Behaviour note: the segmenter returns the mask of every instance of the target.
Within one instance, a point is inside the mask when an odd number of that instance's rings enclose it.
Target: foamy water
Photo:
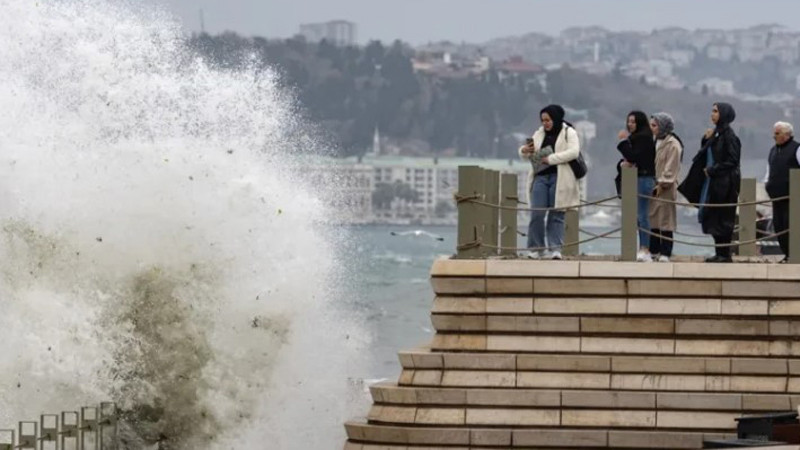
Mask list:
[[[217,71],[186,49],[180,28],[162,13],[97,0],[52,2],[0,0],[0,226],[0,342],[0,428],[16,421],[110,399],[125,409],[130,448],[141,448],[166,437],[169,448],[339,448],[344,439],[341,422],[358,411],[352,408],[353,391],[347,380],[357,374],[357,354],[366,339],[339,306],[347,261],[337,261],[337,235],[324,225],[332,218],[321,188],[303,177],[297,155],[322,151],[295,117],[292,103],[277,86],[272,72],[262,66],[240,71]]]

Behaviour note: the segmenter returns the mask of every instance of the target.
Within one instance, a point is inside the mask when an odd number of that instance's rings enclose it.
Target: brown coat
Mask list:
[[[657,141],[655,158],[656,186],[659,188],[657,198],[673,201],[677,200],[677,190],[681,156],[683,149],[679,141],[674,136],[670,135],[664,139]],[[650,225],[652,229],[668,231],[675,231],[677,223],[676,205],[658,201],[650,201],[649,213]]]

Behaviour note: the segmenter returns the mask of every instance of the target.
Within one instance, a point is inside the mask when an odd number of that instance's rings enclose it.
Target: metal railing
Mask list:
[[[58,414],[42,414],[39,421],[20,421],[16,429],[0,429],[0,450],[30,449],[39,450],[51,449],[60,450],[72,449],[79,450],[118,450],[118,411],[116,405],[111,402],[104,402],[97,406],[82,406],[79,411],[65,411]]]
[[[789,263],[800,264],[800,169],[790,170],[790,192],[794,194],[778,199],[756,200],[756,180],[752,178],[742,179],[739,200],[736,204],[695,204],[640,195],[637,190],[637,172],[635,168],[622,168],[620,204],[614,203],[618,196],[590,201],[583,201],[578,205],[567,208],[539,208],[518,206],[523,203],[518,199],[518,176],[473,166],[460,166],[458,192],[455,196],[458,210],[458,231],[457,258],[483,258],[493,256],[510,256],[525,250],[545,250],[517,247],[518,226],[517,221],[519,212],[534,211],[565,211],[565,243],[561,249],[564,256],[578,256],[581,245],[599,239],[620,239],[620,256],[623,261],[635,261],[637,253],[637,237],[640,231],[652,235],[653,231],[639,229],[637,215],[638,201],[640,197],[655,201],[667,202],[683,207],[737,207],[739,220],[737,229],[738,241],[730,244],[707,244],[682,240],[659,235],[657,237],[686,245],[712,248],[717,247],[737,247],[741,256],[756,256],[758,242],[770,240],[789,233]],[[756,208],[760,205],[769,206],[775,200],[785,200],[789,202],[789,230],[797,230],[794,234],[787,231],[758,237]],[[579,219],[579,210],[590,206],[621,208],[621,227],[601,233],[592,233],[580,228]],[[684,234],[676,230],[675,234],[696,237],[701,236]],[[581,240],[581,232],[589,237]]]

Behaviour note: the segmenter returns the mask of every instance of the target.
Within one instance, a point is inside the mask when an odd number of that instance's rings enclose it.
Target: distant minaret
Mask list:
[[[204,12],[201,8],[199,11],[200,24],[200,28],[201,34],[205,34]]]
[[[377,124],[374,131],[373,142],[373,146],[372,153],[375,155],[380,155],[381,153],[380,136],[378,126],[377,128]]]

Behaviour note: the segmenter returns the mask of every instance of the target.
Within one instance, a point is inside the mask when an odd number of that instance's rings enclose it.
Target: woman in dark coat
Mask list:
[[[714,103],[711,117],[716,128],[707,130],[701,141],[701,149],[695,157],[688,175],[678,189],[691,203],[716,204],[735,204],[738,200],[741,179],[740,164],[741,143],[730,125],[734,120],[736,115],[733,107],[726,103]],[[716,244],[731,244],[736,215],[736,207],[700,207],[698,212],[698,220],[702,225],[703,233],[712,235]],[[715,256],[706,259],[707,262],[731,262],[731,247],[716,247]]]
[[[619,141],[617,148],[624,158],[618,166],[636,167],[638,176],[637,190],[639,195],[638,204],[639,250],[637,256],[637,261],[651,262],[652,260],[649,250],[650,244],[650,236],[647,232],[651,229],[649,221],[649,199],[640,196],[652,196],[655,183],[655,144],[647,115],[640,111],[631,111],[627,117],[626,130],[619,132]]]

